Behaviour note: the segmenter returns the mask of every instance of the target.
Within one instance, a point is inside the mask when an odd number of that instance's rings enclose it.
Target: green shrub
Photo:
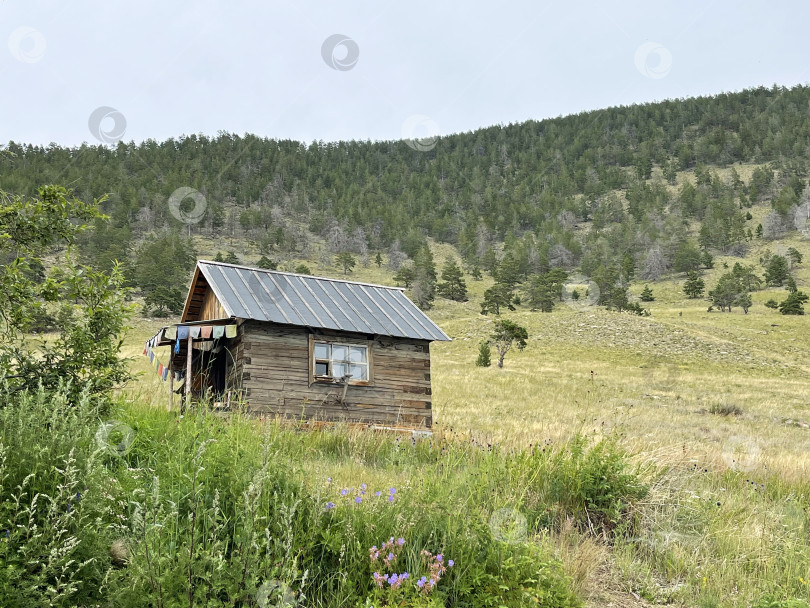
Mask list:
[[[476,360],[476,366],[483,367],[489,367],[491,364],[491,348],[489,342],[483,340],[479,345],[478,356]]]

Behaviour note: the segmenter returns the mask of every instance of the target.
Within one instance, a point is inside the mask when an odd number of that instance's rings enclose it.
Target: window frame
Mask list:
[[[338,379],[331,376],[320,376],[315,374],[315,369],[317,361],[315,357],[315,344],[329,344],[330,346],[363,347],[366,349],[366,353],[368,376],[367,380],[361,380],[349,379],[348,385],[353,386],[372,386],[374,381],[373,364],[373,350],[372,345],[373,341],[335,336],[330,336],[309,334],[309,355],[308,359],[309,371],[309,384],[330,384],[328,385],[340,384]]]

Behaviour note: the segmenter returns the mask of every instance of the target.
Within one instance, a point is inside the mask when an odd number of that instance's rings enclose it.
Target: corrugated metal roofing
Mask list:
[[[316,328],[434,341],[446,341],[451,339],[411,301],[404,294],[402,289],[398,288],[260,269],[199,260],[198,268],[229,315],[233,317]]]

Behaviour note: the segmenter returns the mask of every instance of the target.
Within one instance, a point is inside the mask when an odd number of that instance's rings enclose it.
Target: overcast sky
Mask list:
[[[484,126],[557,116],[611,106],[736,90],[759,85],[810,83],[810,2],[603,2],[571,2],[321,1],[277,2],[146,0],[138,1],[0,0],[0,79],[0,142],[77,144],[166,138],[190,133],[247,132],[274,138],[303,140],[395,139],[472,130]]]

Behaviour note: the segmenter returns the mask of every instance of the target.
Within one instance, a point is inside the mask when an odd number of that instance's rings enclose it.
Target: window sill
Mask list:
[[[344,385],[336,379],[329,377],[317,377],[317,376],[313,378],[313,383],[325,384]],[[349,381],[349,386],[369,386],[372,384],[368,381]]]

